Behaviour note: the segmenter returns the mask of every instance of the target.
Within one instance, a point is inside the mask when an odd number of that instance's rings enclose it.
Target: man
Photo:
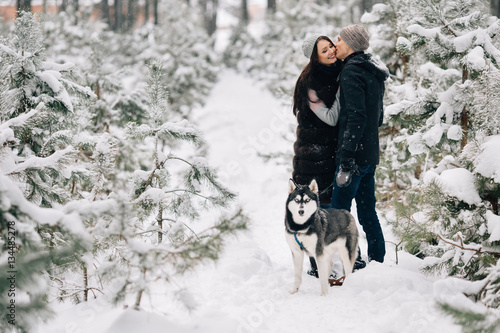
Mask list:
[[[369,46],[369,36],[365,28],[359,25],[351,25],[341,30],[338,39],[334,44],[337,50],[337,58],[343,60],[344,66],[339,78],[340,86],[339,142],[337,160],[336,181],[334,185],[332,196],[332,208],[345,209],[350,211],[352,200],[356,200],[358,219],[366,235],[368,244],[368,259],[383,262],[385,254],[385,241],[375,208],[375,172],[376,166],[379,162],[379,146],[378,127],[382,124],[383,112],[383,97],[385,89],[384,81],[389,77],[389,71],[385,65],[364,52]],[[363,268],[366,264],[359,255],[354,268]]]

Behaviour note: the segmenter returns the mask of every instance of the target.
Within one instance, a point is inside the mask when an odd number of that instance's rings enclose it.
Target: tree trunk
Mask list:
[[[84,293],[84,301],[87,302],[88,300],[88,271],[85,263],[82,263],[83,269],[83,275]]]
[[[366,12],[370,10],[372,6],[372,1],[370,0],[361,0],[361,15],[362,15]]]
[[[108,0],[101,0],[101,17],[105,24],[106,23],[108,26],[109,29],[111,27],[110,14],[110,10],[108,2]]]
[[[144,11],[144,24],[147,24],[149,22],[150,6],[150,0],[145,0]]]
[[[204,15],[204,22],[205,28],[209,36],[213,35],[213,34],[216,30],[217,14],[218,4],[218,0],[202,0],[201,2],[202,8]]]
[[[123,26],[123,9],[122,11],[123,1],[121,0],[114,0],[114,31],[121,31]]]
[[[267,0],[267,13],[270,14],[275,14],[277,9],[276,6],[276,0]]]
[[[62,0],[61,4],[59,8],[59,12],[66,12],[68,3],[68,0]]]
[[[127,29],[130,30],[134,29],[134,26],[138,15],[137,11],[138,3],[137,5],[138,0],[128,0],[127,19]]]
[[[241,24],[248,25],[249,21],[249,17],[248,6],[247,0],[242,0],[241,3]]]
[[[158,5],[159,7],[159,1],[157,0],[153,0],[154,19],[154,23],[155,25],[159,25],[159,10]]]
[[[16,3],[17,11],[18,13],[22,11],[31,11],[31,0],[17,0]]]
[[[500,0],[490,0],[491,8],[491,14],[497,17],[500,17]]]
[[[463,134],[461,144],[461,152],[466,145],[468,140],[468,132],[469,114],[467,109],[466,106],[464,106],[461,113],[461,126]],[[469,74],[467,69],[464,65],[463,67],[462,78],[462,83],[464,83],[468,78]]]
[[[162,231],[163,227],[163,211],[161,207],[160,207],[157,219],[159,231],[158,232],[158,243],[162,243],[162,237],[163,235]]]
[[[137,295],[135,305],[135,309],[138,310],[139,310],[141,300],[143,292],[143,290],[139,290]]]
[[[140,306],[141,298],[142,300],[142,295],[144,291],[142,288],[141,290],[139,290],[136,297],[135,308],[137,310],[139,310]],[[142,271],[145,280],[146,277],[146,270],[144,267]]]
[[[79,20],[80,11],[79,10],[79,0],[73,0],[74,11],[75,25],[77,25]]]

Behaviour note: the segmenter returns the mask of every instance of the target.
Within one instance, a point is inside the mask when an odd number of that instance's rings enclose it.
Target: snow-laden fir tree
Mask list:
[[[79,22],[75,24],[67,18],[67,13],[62,12],[55,15],[47,14],[43,15],[42,29],[44,37],[47,56],[58,62],[70,62],[78,64],[81,75],[78,79],[81,84],[89,86],[98,98],[92,110],[92,129],[98,132],[109,127],[110,123],[119,123],[118,127],[123,127],[130,121],[143,122],[145,109],[144,91],[142,86],[135,88],[135,82],[142,82],[144,74],[134,70],[133,66],[142,65],[137,57],[143,48],[136,40],[136,34],[130,33],[124,34],[103,30],[104,27],[97,22]]]
[[[411,8],[411,0],[389,0],[384,3],[375,4],[370,11],[364,14],[361,18],[361,23],[366,26],[370,34],[370,48],[372,53],[380,58],[384,64],[386,64],[392,74],[396,76],[400,81],[404,82],[406,76],[408,60],[412,57],[408,54],[404,54],[398,51],[396,47],[396,42],[398,38],[407,36],[406,28],[409,23],[409,15]]]
[[[72,63],[58,64],[48,61],[44,56],[43,39],[37,17],[30,13],[21,13],[19,18],[15,21],[14,31],[9,41],[0,45],[3,60],[1,70],[6,80],[2,81],[1,99],[6,102],[1,104],[2,120],[15,135],[15,140],[11,142],[11,152],[2,157],[2,174],[16,181],[29,200],[40,206],[58,207],[63,204],[69,204],[74,199],[82,199],[92,202],[98,199],[104,199],[105,178],[112,174],[115,144],[112,138],[105,134],[99,137],[89,130],[91,114],[89,98],[95,96],[89,89],[71,80],[74,66]],[[47,270],[47,274],[58,293],[59,298],[70,297],[77,301],[84,298],[88,291],[84,252],[72,255],[72,261],[63,266],[51,265]],[[54,247],[70,242],[54,228],[45,226],[38,227],[42,239]],[[76,271],[80,273],[75,282],[67,278],[67,271]],[[92,223],[95,214],[90,210],[91,217],[83,218],[82,222],[86,224]]]
[[[455,68],[460,71],[461,79],[456,81],[438,96],[435,109],[420,131],[421,139],[415,137],[416,144],[423,144],[430,147],[439,144],[444,133],[448,138],[447,143],[450,147],[448,151],[457,152],[466,145],[469,134],[469,128],[471,116],[470,111],[471,99],[466,89],[468,84],[477,78],[491,64],[497,67],[500,60],[500,52],[496,46],[500,27],[497,18],[491,16],[484,1],[471,2],[462,0],[450,1],[444,1],[419,0],[412,3],[415,17],[407,29],[410,38],[401,37],[398,41],[398,49],[405,54],[423,52],[428,60],[444,68]],[[427,136],[430,140],[423,138]]]
[[[110,181],[105,184],[106,192],[124,190],[130,172],[139,168],[146,168],[142,163],[145,157],[135,153],[135,149],[125,138],[123,130],[128,122],[133,121],[140,124],[144,122],[147,106],[145,95],[144,74],[141,68],[143,60],[138,58],[139,53],[148,47],[140,44],[145,37],[138,33],[121,34],[111,31],[99,31],[99,25],[93,25],[83,22],[74,24],[65,19],[65,14],[44,16],[43,31],[46,38],[51,43],[46,43],[47,51],[54,59],[79,63],[79,83],[91,88],[96,97],[93,103],[87,106],[85,112],[88,118],[84,133],[79,134],[78,139],[86,148],[85,157],[89,157],[98,140],[97,136],[104,132],[109,132],[117,147],[116,170],[108,175]],[[86,183],[83,190],[91,191],[93,184]],[[60,52],[63,48],[64,53]]]
[[[80,132],[78,136],[92,154],[88,156],[83,164],[89,175],[88,182],[84,182],[78,190],[82,199],[69,202],[67,206],[73,206],[88,207],[89,214],[82,218],[83,225],[92,237],[93,243],[86,251],[74,256],[74,263],[65,265],[62,269],[53,269],[48,272],[51,279],[51,297],[61,301],[68,299],[75,303],[83,301],[88,301],[90,296],[94,298],[104,293],[104,285],[97,271],[99,264],[99,256],[106,250],[114,245],[114,239],[108,235],[109,231],[96,228],[100,220],[109,221],[111,215],[116,214],[117,208],[123,206],[115,200],[111,199],[113,191],[120,191],[120,187],[114,185],[111,180],[117,174],[116,159],[118,155],[118,142],[109,132],[104,132],[98,135],[91,135],[85,132]]]
[[[133,215],[121,219],[113,218],[114,224],[121,226],[113,228],[120,240],[109,255],[107,269],[103,269],[103,278],[108,278],[113,273],[118,275],[113,284],[113,298],[115,302],[129,302],[127,295],[134,295],[133,303],[136,308],[140,307],[143,294],[151,295],[156,281],[168,282],[177,274],[181,274],[207,259],[217,260],[225,236],[246,227],[246,217],[239,211],[230,216],[224,216],[214,223],[207,223],[206,211],[211,208],[227,208],[235,195],[219,183],[215,171],[211,169],[204,158],[199,156],[189,156],[190,147],[183,147],[184,155],[175,154],[171,145],[177,140],[197,146],[203,142],[199,131],[186,120],[175,122],[168,121],[170,115],[167,103],[168,96],[163,77],[162,66],[159,61],[154,61],[149,65],[148,92],[149,102],[147,123],[140,125],[131,122],[127,128],[127,136],[134,142],[148,142],[151,146],[150,164],[148,170],[137,170],[133,175],[130,194],[135,210],[127,209]],[[200,220],[206,229],[196,232],[195,222]]]
[[[103,151],[102,157],[114,159],[114,166],[103,173],[99,166],[101,175],[106,173],[106,181],[102,183],[103,194],[108,194],[113,191],[125,190],[127,181],[132,171],[147,166],[141,162],[146,158],[140,154],[135,154],[135,149],[126,138],[124,132],[125,125],[132,121],[139,124],[144,122],[146,118],[147,102],[143,83],[135,84],[132,89],[125,83],[130,80],[138,80],[142,78],[128,68],[120,68],[120,64],[113,64],[113,58],[109,54],[110,50],[100,38],[96,37],[89,41],[90,48],[89,61],[82,65],[84,83],[90,87],[96,95],[95,103],[89,106],[89,113],[91,121],[88,127],[90,131],[100,137],[91,143],[92,149],[99,142],[108,142],[110,148],[114,153],[110,155]],[[90,168],[96,168],[95,152],[91,159]],[[92,181],[87,186],[93,187],[96,183]],[[100,144],[101,148],[105,147]]]
[[[0,288],[0,296],[2,304],[7,305],[13,304],[10,309],[3,305],[0,310],[0,331],[5,332],[32,332],[43,321],[50,319],[53,312],[49,305],[50,284],[57,280],[65,289],[68,285],[63,283],[64,273],[71,267],[77,266],[84,254],[92,248],[92,238],[84,226],[83,221],[98,218],[101,212],[107,212],[114,206],[110,201],[97,205],[87,202],[71,201],[65,205],[54,208],[42,208],[24,198],[24,184],[9,176],[17,158],[16,148],[19,142],[15,135],[15,128],[24,125],[29,119],[29,114],[21,114],[0,123],[0,267],[1,271]],[[39,164],[51,164],[48,157],[36,159]]]
[[[409,23],[410,16],[411,1],[387,1],[383,3],[375,4],[370,11],[365,13],[361,18],[361,22],[366,26],[370,34],[370,52],[388,66],[392,74],[386,85],[386,91],[384,105],[390,105],[401,101],[401,92],[404,92],[409,62],[411,60],[416,61],[410,55],[399,52],[396,48],[396,42],[399,38],[407,35],[406,28]],[[403,125],[398,117],[387,117],[387,111],[383,126],[380,130],[382,150],[384,156],[377,171],[378,184],[382,185],[378,190],[379,202],[393,200],[397,201],[398,189],[404,189],[411,185],[415,175],[418,171],[419,159],[411,157],[404,140],[395,140],[400,134]]]
[[[385,112],[390,116],[406,120],[406,124],[402,122],[401,135],[394,140],[406,141],[410,153],[414,156],[424,156],[422,168],[425,171],[435,166],[442,160],[441,165],[446,164],[452,168],[455,162],[449,162],[450,158],[442,159],[449,155],[457,157],[462,151],[461,146],[468,135],[473,138],[475,134],[480,132],[480,127],[472,127],[473,115],[474,96],[480,91],[486,91],[492,89],[487,86],[477,84],[478,80],[484,80],[490,71],[495,71],[498,51],[492,44],[492,39],[499,28],[498,21],[481,12],[482,7],[463,1],[445,2],[414,1],[412,9],[416,10],[414,23],[408,27],[410,39],[399,37],[398,48],[403,52],[414,54],[423,50],[428,58],[438,63],[426,63],[419,66],[414,75],[409,81],[391,92],[400,91],[399,97],[401,102],[388,106]],[[481,108],[482,112],[496,114],[493,108],[485,109]],[[481,56],[477,56],[478,49],[485,50],[480,52]],[[417,12],[428,16],[416,16]],[[470,89],[473,84],[477,89]]]
[[[498,307],[498,282],[493,276],[498,273],[495,268],[500,255],[498,229],[500,222],[498,215],[500,162],[493,150],[498,144],[498,127],[494,127],[498,114],[498,95],[494,95],[500,57],[499,40],[500,25],[498,18],[490,16],[485,2],[414,0],[411,7],[412,18],[407,29],[408,36],[399,38],[397,44],[398,51],[413,57],[424,56],[427,61],[412,70],[404,84],[390,90],[393,94],[399,92],[400,102],[387,107],[386,113],[393,117],[397,117],[402,125],[399,136],[394,139],[406,143],[409,152],[420,161],[421,174],[419,179],[410,190],[406,191],[402,203],[396,205],[396,219],[393,223],[395,234],[401,238],[408,250],[425,258],[423,268],[430,272],[444,273],[465,279],[483,281],[486,289],[472,293],[479,301],[488,306]],[[443,308],[453,314],[452,308],[464,316],[468,315],[464,309],[457,308],[455,304],[444,302]],[[486,303],[486,299],[496,299]]]
[[[6,172],[9,176],[24,184],[23,189],[28,199],[43,206],[51,206],[66,202],[73,195],[72,191],[73,185],[86,175],[85,171],[74,166],[69,161],[77,158],[77,149],[73,145],[74,134],[81,128],[80,122],[85,112],[80,112],[85,106],[85,101],[94,96],[88,87],[84,87],[71,80],[72,63],[60,64],[48,61],[44,58],[43,39],[37,17],[31,13],[21,12],[14,25],[14,30],[7,43],[0,44],[0,55],[2,59],[0,70],[2,81],[2,93],[1,118],[7,120],[20,116],[25,120],[21,123],[12,125],[17,139],[16,147],[17,155],[11,166]]]
[[[52,269],[73,263],[76,256],[89,246],[90,241],[84,230],[78,215],[74,214],[66,214],[60,210],[48,208],[41,208],[27,201],[18,187],[11,179],[0,173],[0,228],[1,236],[0,267],[1,271],[0,296],[3,305],[0,311],[0,331],[5,332],[31,332],[36,328],[39,322],[49,320],[53,312],[48,305],[49,279],[46,273]],[[44,237],[48,230],[57,238]],[[5,131],[0,130],[2,135]]]
[[[219,56],[213,49],[214,37],[209,37],[203,27],[200,13],[186,2],[181,0],[174,0],[163,3],[160,24],[156,25],[147,24],[133,32],[128,41],[128,47],[137,52],[132,64],[137,71],[141,72],[144,66],[154,59],[161,59],[164,65],[164,71],[174,84],[169,85],[169,102],[171,106],[171,112],[176,113],[182,118],[189,119],[189,114],[193,108],[204,104],[205,99],[216,81],[219,70]]]

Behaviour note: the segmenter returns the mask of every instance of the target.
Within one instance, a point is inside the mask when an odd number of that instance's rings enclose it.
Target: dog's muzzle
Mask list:
[[[301,208],[298,212],[300,216],[303,216],[304,214],[304,210],[302,209]]]

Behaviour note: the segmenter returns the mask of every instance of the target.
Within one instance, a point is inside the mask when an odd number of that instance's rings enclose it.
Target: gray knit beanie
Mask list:
[[[311,58],[314,47],[316,45],[318,38],[322,36],[323,35],[315,34],[317,35],[313,35],[305,39],[302,45],[302,50],[304,55],[309,59]]]
[[[340,36],[355,52],[360,51],[365,51],[369,46],[369,39],[370,37],[364,27],[360,25],[351,25],[342,29],[339,34]]]

